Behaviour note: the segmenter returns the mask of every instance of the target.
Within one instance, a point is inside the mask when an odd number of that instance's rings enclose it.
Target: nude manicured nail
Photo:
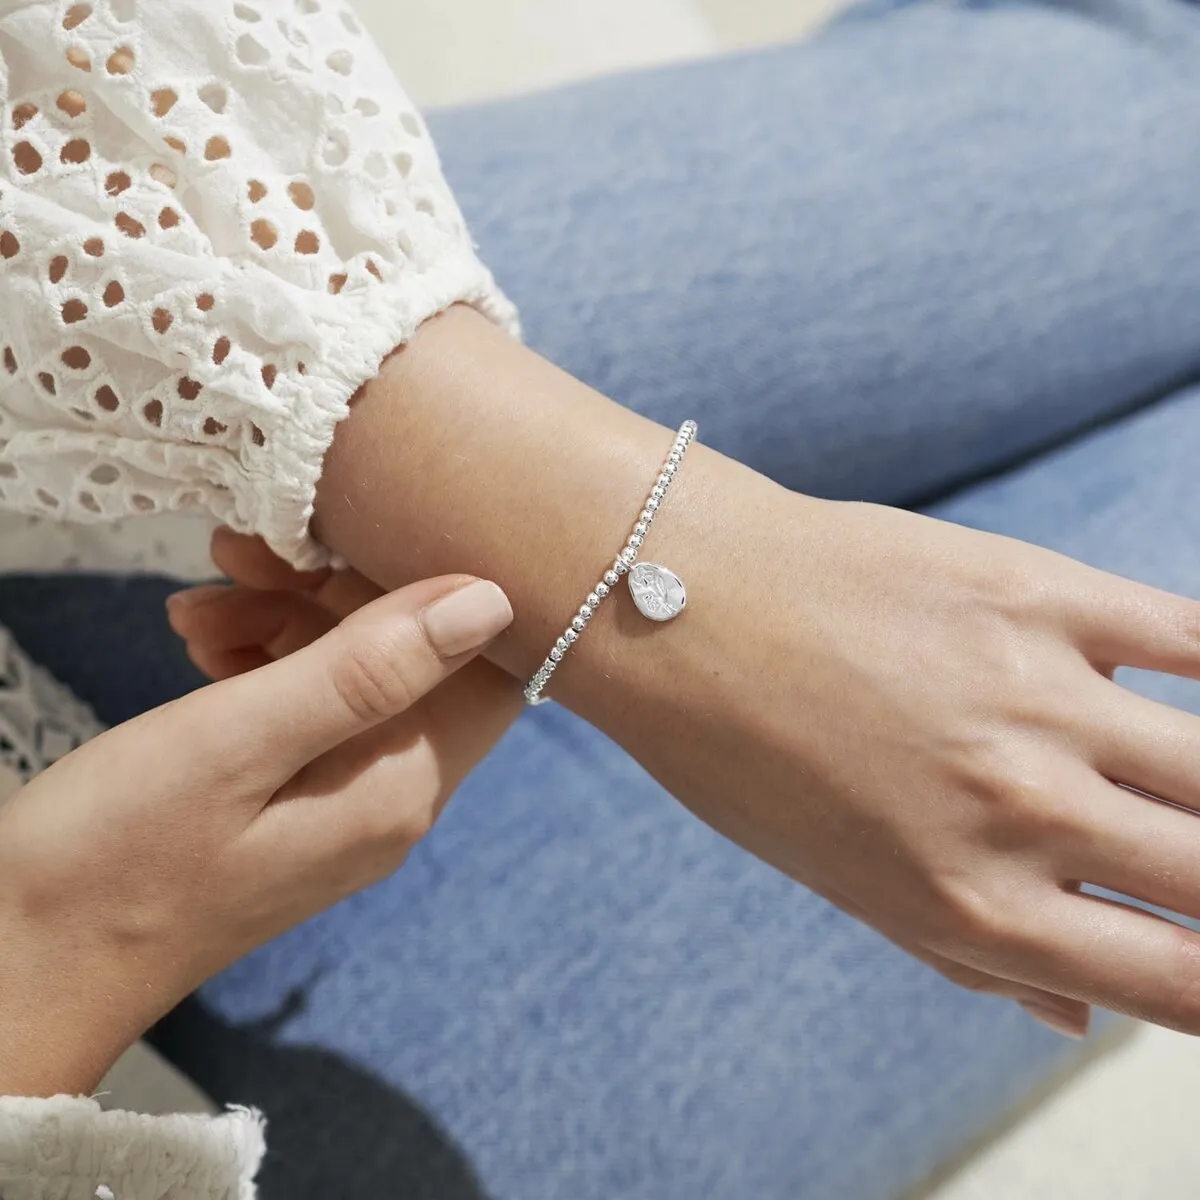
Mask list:
[[[205,585],[180,591],[168,596],[166,603],[168,610],[186,608],[207,602],[227,593],[229,589],[222,585]]]
[[[478,648],[492,639],[511,623],[513,615],[508,599],[498,585],[485,581],[475,581],[426,606],[421,616],[421,623],[433,647],[442,658],[452,658]]]
[[[1082,1040],[1086,1035],[1086,1028],[1081,1028],[1076,1020],[1050,1007],[1029,1003],[1022,1003],[1022,1006],[1028,1014],[1040,1023],[1058,1034],[1077,1040]]]

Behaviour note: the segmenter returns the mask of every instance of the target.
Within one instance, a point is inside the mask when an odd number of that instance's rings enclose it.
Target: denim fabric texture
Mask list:
[[[1200,14],[1175,0],[957,4],[873,2],[806,44],[605,81],[432,119],[446,164],[488,262],[519,303],[532,345],[599,388],[670,426],[695,415],[705,440],[798,490],[926,506],[940,517],[1017,536],[1185,593],[1200,592],[1200,508],[1194,500],[1200,412],[1200,266]],[[525,717],[473,777],[402,873],[242,961],[161,1025],[156,1041],[220,1100],[262,1105],[273,1123],[265,1200],[364,1195],[476,1200],[891,1200],[1078,1052],[1006,1003],[967,995],[703,828],[603,736],[553,706]],[[27,648],[116,721],[194,681],[164,627],[160,581],[0,580],[0,615]],[[1196,685],[1137,675],[1131,683],[1173,703],[1200,709]]]

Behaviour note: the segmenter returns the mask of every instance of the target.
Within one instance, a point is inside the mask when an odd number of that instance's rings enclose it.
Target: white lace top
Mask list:
[[[476,255],[424,124],[350,8],[334,0],[0,0],[0,510],[0,569],[135,566],[202,575],[207,532],[215,521],[260,534],[283,556],[304,567],[325,559],[307,531],[322,460],[353,393],[424,320],[455,302],[469,302],[515,333],[516,314]],[[26,661],[0,631],[0,796],[97,730],[91,714]],[[22,1191],[14,1183],[12,1110],[0,1105],[0,1194],[93,1196],[93,1190]],[[249,1195],[209,1189],[204,1196]],[[78,1128],[81,1109],[62,1128]]]

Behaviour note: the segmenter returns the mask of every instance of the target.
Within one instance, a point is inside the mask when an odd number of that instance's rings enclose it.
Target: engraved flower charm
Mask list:
[[[664,622],[672,619],[685,609],[687,599],[684,584],[672,571],[661,565],[650,563],[640,563],[632,568],[628,575],[629,586],[635,604],[642,614],[653,621]]]

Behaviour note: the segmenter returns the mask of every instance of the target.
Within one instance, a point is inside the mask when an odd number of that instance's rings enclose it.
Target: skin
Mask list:
[[[1200,720],[1130,694],[1111,680],[1119,664],[1200,677],[1200,606],[1027,545],[876,506],[826,503],[791,493],[702,446],[694,446],[644,549],[688,582],[688,612],[667,626],[644,623],[623,594],[606,603],[556,677],[550,692],[617,740],[687,806],[746,849],[824,895],[963,986],[1009,996],[1062,1032],[1082,1033],[1093,1002],[1187,1031],[1200,1031],[1200,937],[1164,920],[1079,894],[1085,880],[1192,915],[1200,914]],[[328,459],[314,531],[357,569],[298,576],[255,540],[220,533],[214,555],[235,583],[175,600],[170,619],[200,666],[225,683],[104,737],[41,778],[0,813],[0,944],[0,1025],[16,1032],[0,1053],[0,1091],[86,1090],[111,1058],[188,989],[246,949],[399,865],[457,782],[520,712],[520,687],[625,537],[672,434],[602,398],[460,308],[428,324],[358,397]],[[359,655],[360,618],[392,603],[379,592],[455,571],[496,579],[513,600],[513,624],[439,688],[437,671],[399,686],[365,715],[385,747],[345,726],[349,752],[275,717]],[[278,854],[279,837],[246,836],[297,813],[297,854]],[[128,788],[156,754],[155,786]],[[112,901],[95,905],[96,879],[113,880]],[[131,845],[151,876],[127,871]],[[418,696],[413,714],[390,715]]]
[[[1111,681],[1117,665],[1200,676],[1200,606],[1031,546],[877,506],[823,502],[795,494],[699,444],[691,449],[642,554],[671,566],[689,585],[689,610],[667,626],[645,623],[624,594],[607,601],[554,679],[549,692],[616,740],[688,807],[753,853],[843,907],[964,986],[1011,996],[1063,1032],[1082,1033],[1093,1002],[1190,1032],[1200,1030],[1200,937],[1159,919],[1079,894],[1080,881],[1100,884],[1194,916],[1200,913],[1200,828],[1190,810],[1200,807],[1200,720],[1135,696]],[[674,433],[623,409],[505,337],[474,312],[460,307],[431,322],[360,393],[329,454],[314,521],[316,536],[383,588],[451,569],[494,576],[511,596],[517,617],[487,656],[519,681],[533,672],[627,534]]]
[[[124,1049],[201,982],[259,944],[397,869],[434,820],[456,785],[502,734],[520,701],[509,679],[473,654],[512,617],[502,593],[473,650],[439,641],[432,615],[436,600],[465,592],[473,580],[454,575],[419,583],[386,598],[367,590],[326,601],[296,591],[276,606],[293,637],[282,660],[227,680],[113,730],[53,766],[0,810],[0,1095],[89,1094]]]

